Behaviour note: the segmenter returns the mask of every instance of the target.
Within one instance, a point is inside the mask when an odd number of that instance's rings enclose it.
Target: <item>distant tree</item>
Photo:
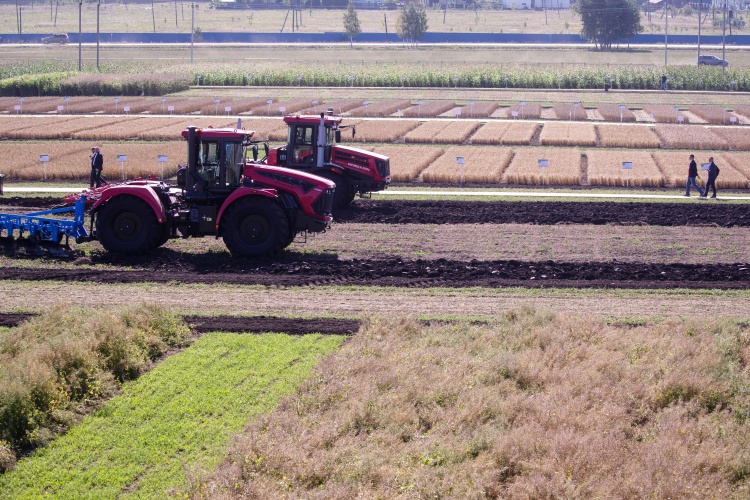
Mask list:
[[[423,35],[428,30],[427,16],[423,5],[419,5],[409,2],[402,9],[397,22],[397,34],[411,45],[416,46]]]
[[[579,0],[573,8],[581,16],[582,24],[581,36],[594,43],[600,49],[610,49],[613,43],[632,39],[635,35],[643,31],[643,27],[640,22],[640,14],[635,0]]]
[[[344,28],[347,34],[350,39],[350,47],[354,46],[353,45],[353,38],[361,32],[361,28],[357,13],[351,1],[349,1],[346,12],[344,14]]]

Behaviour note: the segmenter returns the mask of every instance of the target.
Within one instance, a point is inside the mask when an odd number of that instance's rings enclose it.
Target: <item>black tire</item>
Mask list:
[[[103,247],[109,251],[133,254],[143,253],[159,246],[161,242],[164,230],[152,208],[144,201],[134,196],[126,195],[120,195],[110,200],[102,206],[97,217],[97,232],[98,238]]]
[[[313,172],[318,176],[323,177],[332,181],[337,185],[334,193],[334,197],[332,205],[332,210],[346,208],[350,205],[354,198],[353,194],[346,180],[340,175],[326,170]]]
[[[222,233],[225,244],[233,255],[245,257],[259,257],[273,255],[288,245],[291,231],[286,213],[275,201],[263,198],[246,198],[237,201],[231,205],[222,218]]]

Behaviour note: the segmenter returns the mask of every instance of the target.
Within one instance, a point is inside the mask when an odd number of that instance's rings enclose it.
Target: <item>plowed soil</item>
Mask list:
[[[626,262],[531,262],[515,260],[478,261],[437,260],[407,260],[395,258],[341,260],[329,257],[311,257],[284,252],[276,258],[255,260],[231,258],[228,254],[188,254],[162,248],[148,255],[135,257],[106,254],[95,258],[94,264],[107,264],[117,269],[104,272],[88,268],[72,269],[52,268],[38,269],[7,267],[2,270],[0,279],[80,281],[105,283],[161,282],[255,284],[274,286],[339,285],[418,287],[502,287],[506,286],[545,287],[663,288],[699,288],[742,289],[750,287],[750,263],[728,264],[671,264]],[[421,223],[426,224],[486,223],[563,224],[605,224],[674,226],[679,225],[705,225],[717,227],[750,226],[750,212],[745,205],[713,203],[699,204],[638,203],[538,202],[378,201],[359,202],[336,215],[337,223],[364,222],[383,224]],[[35,206],[44,205],[37,197]]]
[[[444,201],[370,200],[366,202],[357,201],[348,209],[337,211],[334,216],[336,223],[416,224],[457,224],[466,223],[487,224],[510,223],[547,225],[562,224],[607,224],[673,226],[684,226],[688,225],[730,227],[750,227],[750,211],[745,204],[726,204],[712,200],[699,203],[581,202],[498,202]],[[15,207],[25,209],[43,209],[59,205],[61,200],[55,197],[0,197],[0,207]],[[14,213],[23,213],[29,210],[13,210]]]
[[[197,333],[203,333],[215,331],[246,333],[282,332],[292,335],[303,335],[311,333],[319,333],[329,335],[352,335],[358,330],[360,322],[356,320],[329,318],[307,318],[303,319],[261,316],[248,317],[232,316],[185,316],[184,320],[190,325],[192,330]],[[34,317],[34,314],[24,313],[0,313],[0,326],[13,327]]]

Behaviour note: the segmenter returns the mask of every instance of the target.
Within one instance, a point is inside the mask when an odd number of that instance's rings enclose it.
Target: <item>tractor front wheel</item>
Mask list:
[[[122,195],[114,198],[102,206],[97,217],[97,232],[98,238],[103,247],[109,251],[133,254],[143,253],[159,246],[161,242],[163,231],[153,210],[146,202],[135,196]]]
[[[262,198],[250,198],[237,201],[231,205],[222,218],[223,239],[227,247],[233,255],[245,257],[260,257],[274,254],[287,246],[291,232],[288,219],[283,209],[273,200]]]
[[[348,183],[343,176],[329,171],[326,170],[315,172],[316,175],[323,177],[334,182],[336,186],[332,206],[333,209],[347,208],[352,203],[354,196]]]

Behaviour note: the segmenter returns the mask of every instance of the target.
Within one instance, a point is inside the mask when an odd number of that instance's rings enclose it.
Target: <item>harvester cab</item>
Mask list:
[[[321,113],[320,116],[310,115],[291,115],[283,118],[288,128],[287,144],[278,148],[270,150],[265,161],[269,165],[276,165],[307,172],[332,180],[336,185],[334,208],[348,207],[356,195],[365,196],[372,192],[386,189],[390,182],[390,159],[386,156],[357,148],[339,145],[342,129],[348,128],[341,125],[342,118]]]

